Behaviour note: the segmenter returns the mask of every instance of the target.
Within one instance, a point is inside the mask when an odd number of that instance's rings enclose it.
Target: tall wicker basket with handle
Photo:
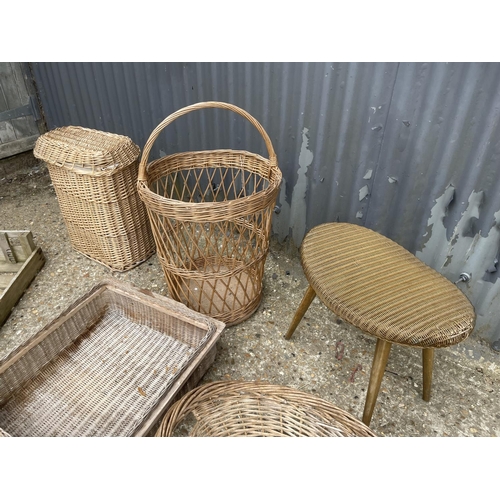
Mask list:
[[[158,254],[172,298],[195,310],[231,325],[238,323],[249,317],[259,306],[262,295],[262,280],[265,260],[268,254],[272,215],[282,177],[270,138],[259,122],[243,109],[231,104],[219,102],[201,102],[181,109],[169,116],[156,127],[145,145],[139,167],[138,192],[148,211]],[[161,131],[178,118],[193,111],[207,108],[218,108],[230,110],[242,116],[255,126],[265,141],[269,159],[247,151],[229,150],[214,150],[176,153],[148,163],[148,156],[154,143]]]

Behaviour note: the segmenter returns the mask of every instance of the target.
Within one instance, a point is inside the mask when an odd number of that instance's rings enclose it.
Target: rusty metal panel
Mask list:
[[[169,114],[186,105],[205,100],[228,101],[246,109],[261,122],[272,139],[284,177],[272,230],[281,241],[287,239],[298,248],[306,231],[319,223],[338,220],[365,225],[395,240],[454,282],[463,271],[471,274],[471,281],[459,284],[478,311],[477,335],[492,341],[500,337],[500,287],[497,272],[500,249],[500,63],[212,63],[33,63],[34,70],[49,128],[72,124],[124,134],[143,147],[151,131]],[[221,110],[205,110],[180,118],[161,134],[152,152],[152,158],[179,151],[219,148],[246,149],[266,156],[263,140],[244,119]]]

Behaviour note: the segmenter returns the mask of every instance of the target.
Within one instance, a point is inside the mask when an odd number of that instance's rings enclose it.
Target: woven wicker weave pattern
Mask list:
[[[46,162],[58,199],[60,208],[74,249],[113,270],[125,271],[134,267],[150,257],[155,251],[154,242],[145,208],[139,197],[136,189],[139,149],[128,137],[77,127],[64,127],[45,134],[38,139],[34,152],[35,156]]]
[[[207,102],[189,106],[171,115],[154,130],[145,147],[140,165],[138,191],[147,209],[153,231],[158,255],[172,297],[194,309],[231,325],[246,319],[259,305],[262,295],[262,278],[268,250],[273,210],[281,181],[281,173],[277,167],[276,157],[268,136],[260,124],[244,110],[225,103]],[[229,109],[247,118],[262,135],[269,153],[270,159],[245,151],[219,150],[178,153],[147,163],[149,152],[160,132],[177,118],[192,111],[211,107]]]
[[[263,436],[290,437],[306,436],[313,437],[326,436],[333,437],[356,436],[368,437],[374,435],[370,429],[347,412],[318,397],[287,387],[260,382],[221,381],[203,385],[189,392],[169,409],[156,433],[157,438],[175,435],[176,429],[186,423],[192,414],[196,420],[189,435],[196,437],[226,437],[243,436],[252,437]]]
[[[306,277],[320,299],[338,315],[363,331],[390,342],[418,347],[444,347],[461,342],[471,333],[475,323],[474,308],[462,292],[453,284],[393,241],[369,229],[357,225],[341,223],[328,223],[313,228],[304,239],[301,249],[302,263]]]
[[[143,295],[125,284],[111,282],[98,285],[28,342],[11,353],[0,364],[0,426],[14,436],[129,436],[134,434],[195,357],[202,353],[208,355],[207,343],[214,347],[214,341],[222,330],[223,325],[200,315],[169,299]]]

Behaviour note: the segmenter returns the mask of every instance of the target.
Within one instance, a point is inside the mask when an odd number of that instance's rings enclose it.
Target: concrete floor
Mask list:
[[[201,382],[225,379],[264,380],[318,394],[361,419],[375,344],[375,340],[339,319],[316,299],[290,341],[284,340],[284,335],[307,286],[298,258],[273,241],[265,269],[263,302],[257,312],[247,321],[226,329],[219,343],[217,358]],[[473,335],[458,346],[438,350],[436,354],[431,402],[422,401],[421,350],[393,346],[371,424],[372,429],[378,436],[500,436],[500,355]],[[0,360],[29,338],[96,283],[111,276],[168,295],[163,275],[156,256],[131,271],[124,273],[113,272],[74,251],[71,247],[48,172],[43,165],[38,164],[15,172],[5,170],[0,177],[0,229],[21,230],[30,229],[45,254],[46,264],[24,295],[0,331]]]

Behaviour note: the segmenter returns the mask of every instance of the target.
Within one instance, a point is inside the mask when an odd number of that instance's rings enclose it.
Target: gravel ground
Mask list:
[[[223,379],[264,380],[293,387],[316,394],[361,418],[376,340],[339,319],[316,298],[290,341],[284,340],[284,335],[307,286],[298,257],[273,240],[265,268],[263,301],[257,312],[245,322],[226,328],[219,342],[216,360],[200,383]],[[499,354],[473,335],[457,346],[436,351],[436,355],[431,402],[422,401],[422,381],[421,352],[416,349],[393,346],[371,424],[372,429],[378,436],[500,436],[500,373]],[[113,277],[168,296],[167,288],[156,255],[127,273],[113,272],[74,251],[71,247],[47,169],[40,163],[15,172],[0,171],[0,229],[21,230],[30,229],[46,258],[45,265],[23,296],[0,331],[0,359],[32,336],[73,302],[101,280]]]

